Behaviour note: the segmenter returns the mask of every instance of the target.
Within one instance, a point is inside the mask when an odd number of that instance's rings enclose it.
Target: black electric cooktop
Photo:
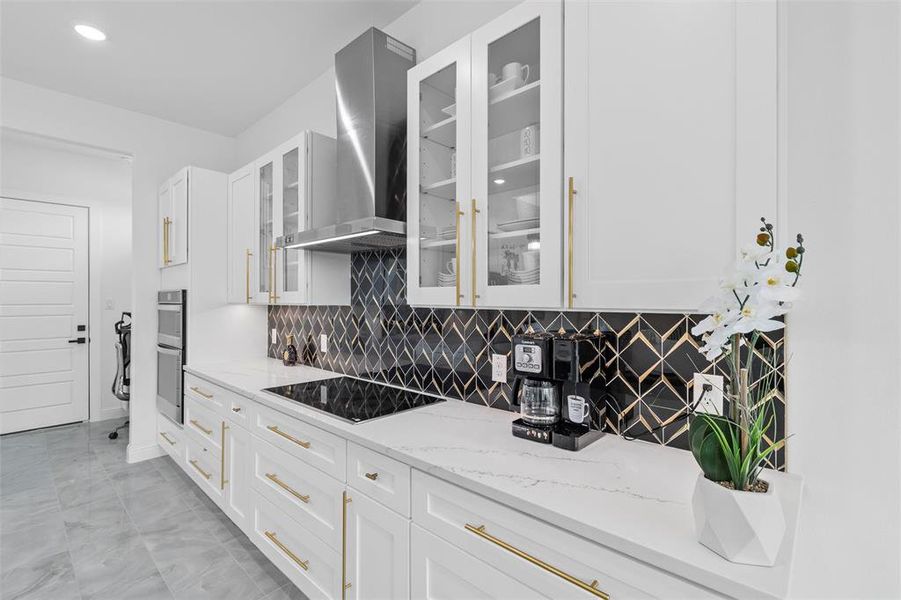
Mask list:
[[[354,423],[360,422],[443,401],[443,399],[378,383],[347,377],[335,378],[269,388],[264,390]]]

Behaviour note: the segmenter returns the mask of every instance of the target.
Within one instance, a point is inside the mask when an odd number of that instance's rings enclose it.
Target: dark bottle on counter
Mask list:
[[[288,335],[287,340],[287,346],[283,353],[283,364],[286,366],[293,366],[297,364],[298,354],[294,342],[294,335]]]

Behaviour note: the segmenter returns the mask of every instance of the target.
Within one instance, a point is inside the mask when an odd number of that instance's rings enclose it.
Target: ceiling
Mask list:
[[[383,27],[415,4],[415,0],[317,0],[274,1],[258,0],[230,1],[65,1],[3,0],[0,4],[0,74],[13,79],[230,136],[238,134],[332,66],[334,53],[370,26]],[[107,33],[107,42],[89,42],[72,30],[76,23],[91,24]]]

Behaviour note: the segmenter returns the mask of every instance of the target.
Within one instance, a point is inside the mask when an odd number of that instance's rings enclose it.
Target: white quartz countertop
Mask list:
[[[730,563],[696,542],[690,499],[699,470],[689,452],[640,441],[629,441],[609,434],[580,452],[572,452],[512,437],[509,424],[517,415],[453,399],[355,425],[260,390],[268,387],[340,376],[335,373],[309,367],[284,367],[279,360],[259,359],[224,363],[187,365],[185,370],[412,466],[691,581],[732,597],[788,597],[801,480],[798,476],[768,471],[767,478],[776,483],[783,502],[789,529],[776,566],[768,568]]]

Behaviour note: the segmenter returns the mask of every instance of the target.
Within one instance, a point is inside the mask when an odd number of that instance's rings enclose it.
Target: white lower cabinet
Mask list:
[[[353,488],[348,488],[346,507],[346,573],[345,578],[346,598],[365,600],[369,599],[400,600],[410,598],[410,542],[410,521]]]
[[[303,593],[312,598],[372,600],[503,598],[698,599],[722,597],[710,590],[505,505],[418,470],[336,434],[242,396],[227,402],[210,402],[235,393],[205,382],[200,395],[188,391],[185,398],[186,423],[183,428],[159,416],[159,443],[193,479]]]
[[[501,572],[444,540],[426,531],[414,523],[411,528],[411,597],[419,600],[482,599],[486,600],[497,599],[526,600],[534,598],[549,598],[522,584],[515,578]]]

